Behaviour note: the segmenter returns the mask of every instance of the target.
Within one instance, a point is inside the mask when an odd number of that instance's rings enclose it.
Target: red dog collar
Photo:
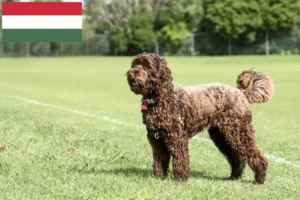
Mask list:
[[[148,106],[149,104],[153,104],[158,102],[162,99],[161,95],[159,95],[155,97],[153,101],[153,98],[150,99],[142,98],[141,112],[142,111],[148,110]]]

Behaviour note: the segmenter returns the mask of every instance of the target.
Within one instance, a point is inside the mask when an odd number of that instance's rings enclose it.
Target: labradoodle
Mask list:
[[[255,103],[262,103],[270,100],[274,93],[274,87],[272,78],[266,75],[250,70],[243,71],[237,78],[237,88],[232,87],[224,84],[206,84],[195,86],[182,86],[174,84],[171,72],[165,59],[153,53],[143,53],[136,56],[131,63],[131,67],[126,74],[128,83],[132,92],[138,95],[142,95],[141,109],[143,122],[146,126],[147,136],[153,152],[153,167],[154,175],[160,177],[166,177],[171,156],[172,160],[173,173],[176,180],[187,181],[190,171],[189,164],[188,141],[199,132],[207,129],[211,139],[228,161],[231,168],[231,172],[230,177],[225,179],[233,180],[241,178],[247,163],[253,171],[255,175],[255,179],[254,183],[261,184],[265,182],[268,163],[267,159],[258,148],[255,136],[255,131],[252,120],[252,114],[248,104]]]

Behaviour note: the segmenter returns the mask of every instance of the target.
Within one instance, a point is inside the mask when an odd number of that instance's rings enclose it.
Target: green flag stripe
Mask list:
[[[78,42],[82,41],[82,29],[2,29],[2,40],[5,42]]]

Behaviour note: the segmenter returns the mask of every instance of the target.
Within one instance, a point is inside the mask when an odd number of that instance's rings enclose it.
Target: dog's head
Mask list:
[[[172,78],[170,69],[167,67],[167,63],[165,59],[153,53],[143,53],[136,56],[131,63],[131,67],[126,73],[128,83],[132,92],[145,96],[150,94],[159,93],[161,88],[167,85],[172,83]]]

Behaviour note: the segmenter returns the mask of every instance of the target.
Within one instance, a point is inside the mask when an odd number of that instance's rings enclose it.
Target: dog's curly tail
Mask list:
[[[266,102],[270,100],[274,94],[274,90],[275,90],[273,82],[273,80],[270,76],[260,73],[257,72],[252,69],[248,70],[245,70],[241,73],[238,75],[237,82],[237,88],[241,90],[244,94],[248,100],[249,104],[256,103],[262,103]]]

